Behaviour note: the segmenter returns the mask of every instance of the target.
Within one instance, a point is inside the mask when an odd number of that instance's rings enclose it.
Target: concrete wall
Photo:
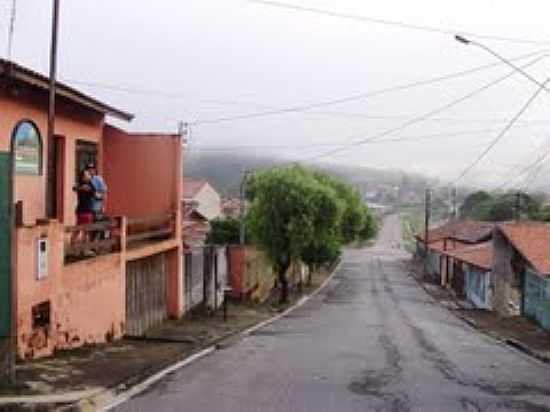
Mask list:
[[[492,271],[492,279],[491,281],[494,286],[493,309],[498,313],[504,316],[510,316],[520,314],[509,304],[512,302],[518,305],[518,291],[512,287],[512,282],[515,276],[512,267],[512,259],[514,255],[514,250],[508,241],[500,231],[495,229],[493,233],[494,261]]]
[[[23,215],[25,224],[31,225],[39,218],[45,218],[46,208],[45,202],[46,192],[47,151],[48,147],[47,136],[47,98],[44,92],[38,93],[29,89],[21,88],[17,95],[9,94],[4,90],[0,91],[0,105],[2,109],[2,121],[0,127],[0,151],[10,150],[12,133],[19,122],[23,120],[30,120],[36,124],[42,139],[42,174],[38,176],[18,175],[15,179],[15,201],[23,201]],[[57,105],[55,134],[61,136],[65,144],[65,174],[63,178],[65,182],[65,190],[62,196],[64,213],[60,218],[69,224],[74,224],[75,219],[74,212],[76,205],[76,198],[71,189],[74,183],[75,165],[75,143],[77,139],[100,143],[103,129],[104,115],[80,108],[67,102],[63,99],[58,99]]]
[[[525,276],[525,315],[537,321],[544,329],[550,329],[550,279],[542,276],[532,270],[527,270]]]
[[[16,260],[18,291],[16,297],[18,354],[23,360],[52,354],[54,350],[77,347],[85,344],[106,342],[121,336],[124,330],[125,312],[125,285],[123,253],[112,254],[67,265],[64,264],[64,227],[56,222],[45,225],[27,228],[18,228],[16,236],[19,245]],[[49,243],[48,274],[44,279],[37,280],[37,243],[39,238],[47,238]],[[47,327],[33,328],[33,307],[48,301],[50,305],[50,321]]]

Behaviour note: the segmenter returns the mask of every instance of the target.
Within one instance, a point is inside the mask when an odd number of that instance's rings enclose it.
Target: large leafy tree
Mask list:
[[[286,273],[292,261],[298,259],[304,262],[313,270],[326,263],[332,261],[339,255],[342,244],[369,238],[376,234],[376,223],[369,209],[363,204],[359,195],[353,188],[342,181],[318,172],[314,173],[297,166],[285,168],[273,169],[256,173],[248,185],[248,197],[252,202],[248,217],[249,230],[255,242],[266,251],[273,265],[281,287],[281,301],[286,302],[288,290]]]
[[[307,249],[317,244],[323,244],[338,241],[330,236],[335,234],[342,212],[342,205],[335,193],[330,187],[322,184],[304,169],[296,167],[266,170],[255,176],[254,183],[254,198],[249,214],[249,229],[253,238],[265,251],[272,262],[281,287],[280,302],[286,302],[288,294],[288,282],[286,273],[292,261],[296,259],[301,259]]]

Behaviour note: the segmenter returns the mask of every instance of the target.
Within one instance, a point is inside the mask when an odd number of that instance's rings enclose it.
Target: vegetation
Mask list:
[[[483,191],[478,191],[468,195],[460,209],[460,216],[464,218],[469,218],[486,221],[502,221],[511,220],[516,217],[516,210],[518,202],[517,193],[507,193],[493,194]],[[535,220],[544,220],[547,212],[541,208],[542,200],[539,198],[520,191],[519,196],[519,210],[520,216]]]
[[[240,243],[240,220],[232,218],[217,218],[210,221],[210,230],[206,239],[206,243],[215,245],[236,244]]]
[[[248,194],[251,206],[248,216],[248,228],[254,242],[264,249],[273,265],[281,287],[281,302],[287,302],[288,284],[286,273],[292,261],[299,259],[314,268],[334,259],[338,256],[342,245],[351,241],[372,236],[375,232],[374,219],[367,208],[362,203],[358,194],[348,185],[339,180],[319,172],[314,173],[297,166],[285,168],[275,168],[257,173],[249,182]]]

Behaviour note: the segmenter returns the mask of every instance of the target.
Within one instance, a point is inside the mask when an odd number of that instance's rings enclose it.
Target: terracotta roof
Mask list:
[[[430,242],[428,248],[434,251],[447,254],[448,251],[451,251],[464,248],[470,244],[450,239],[446,241],[443,239],[439,239],[433,242]]]
[[[195,178],[191,178],[187,177],[183,179],[183,199],[190,199],[194,197],[201,189],[204,185],[208,183],[205,179]]]
[[[110,115],[126,121],[132,120],[134,115],[116,108],[100,101],[61,82],[56,82],[56,96],[63,97],[74,103],[84,106],[101,113]],[[33,70],[10,61],[4,59],[0,59],[0,75],[10,80],[26,84],[35,88],[47,91],[50,91],[49,81],[48,77]]]
[[[498,225],[498,228],[509,241],[534,268],[536,270],[542,274],[550,275],[550,224],[538,222],[520,222],[518,223],[507,223]]]
[[[468,243],[477,243],[489,239],[495,224],[491,223],[471,220],[459,220],[461,221],[450,222],[436,228],[430,230],[428,234],[428,239],[429,243],[447,238],[453,238]],[[424,233],[416,234],[417,239],[422,241],[424,238]]]
[[[493,262],[494,252],[493,246],[491,242],[487,242],[477,245],[469,246],[449,252],[447,255],[461,261],[478,267],[487,270],[491,270]]]

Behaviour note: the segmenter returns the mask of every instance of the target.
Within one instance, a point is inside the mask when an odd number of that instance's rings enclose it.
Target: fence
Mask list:
[[[183,270],[184,282],[184,294],[185,310],[188,311],[200,306],[213,310],[220,308],[223,304],[224,300],[225,289],[228,284],[228,268],[227,247],[211,246],[213,247],[196,247],[192,248],[184,254]]]
[[[65,263],[68,264],[84,259],[106,254],[117,252],[121,251],[121,231],[124,230],[122,226],[122,218],[114,218],[104,221],[86,225],[70,226],[65,228]]]

